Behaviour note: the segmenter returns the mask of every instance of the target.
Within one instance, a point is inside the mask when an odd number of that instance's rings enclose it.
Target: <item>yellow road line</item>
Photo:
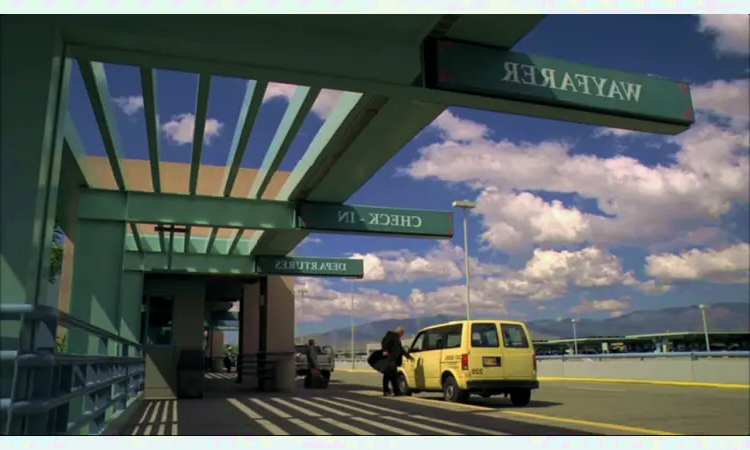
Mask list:
[[[641,380],[623,379],[591,378],[561,377],[547,377],[539,376],[538,381],[559,381],[582,382],[611,383],[644,384],[668,386],[691,387],[704,387],[734,389],[750,389],[750,384],[719,383],[699,382],[667,381],[669,380]],[[336,371],[348,373],[356,373],[379,374],[377,371],[364,369],[336,369]]]
[[[582,382],[607,383],[643,384],[652,385],[687,387],[707,387],[714,388],[737,389],[750,389],[750,384],[713,383],[701,382],[664,381],[658,380],[642,380],[620,379],[592,378],[545,377],[544,377],[537,377],[541,381],[559,381]]]
[[[598,422],[545,415],[515,411],[507,411],[503,410],[501,415],[507,415],[542,420],[592,427],[610,429],[634,433],[664,436],[679,436],[682,434],[658,430],[614,424],[610,423]]]

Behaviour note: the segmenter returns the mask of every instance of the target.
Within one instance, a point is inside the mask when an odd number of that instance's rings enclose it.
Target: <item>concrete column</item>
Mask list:
[[[241,308],[242,314],[240,318],[243,322],[242,348],[243,354],[254,354],[258,352],[259,342],[259,311],[260,305],[259,292],[259,283],[245,285],[243,289],[243,304]],[[243,375],[241,386],[248,389],[254,389],[258,387],[258,381],[257,377]]]
[[[269,276],[268,281],[268,323],[273,325],[267,327],[268,332],[267,337],[268,352],[294,352],[294,316],[295,312],[294,283],[294,277]],[[277,389],[283,391],[290,391],[294,389],[295,371],[292,355],[281,360],[278,366],[276,384]]]
[[[219,330],[212,330],[208,332],[211,333],[211,367],[214,372],[221,372],[223,366],[222,361],[224,350],[225,336],[223,331]]]
[[[55,213],[62,147],[62,133],[58,132],[65,117],[70,71],[70,65],[63,60],[63,41],[48,17],[3,15],[0,19],[0,277],[0,303],[47,303],[50,246]],[[20,328],[11,322],[2,325],[2,349],[15,349]]]

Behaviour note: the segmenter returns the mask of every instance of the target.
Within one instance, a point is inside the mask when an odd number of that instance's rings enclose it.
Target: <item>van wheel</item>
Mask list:
[[[411,396],[412,392],[408,384],[408,382],[404,374],[400,373],[398,376],[397,382],[399,390],[403,396]]]
[[[526,406],[530,403],[531,395],[531,389],[522,389],[520,390],[515,390],[510,393],[510,397],[511,401],[514,406]]]
[[[444,380],[443,387],[444,400],[450,402],[465,402],[469,397],[468,393],[460,389],[454,377],[453,376],[449,376]]]

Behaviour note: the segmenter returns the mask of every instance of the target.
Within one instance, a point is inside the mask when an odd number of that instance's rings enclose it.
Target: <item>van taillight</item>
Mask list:
[[[465,354],[461,355],[461,366],[462,370],[468,370],[469,368],[469,363],[468,354]]]
[[[536,355],[533,355],[533,367],[534,371],[537,371],[537,359]]]

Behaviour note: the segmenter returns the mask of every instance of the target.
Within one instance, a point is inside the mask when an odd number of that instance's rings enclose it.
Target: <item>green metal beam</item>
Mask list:
[[[85,186],[93,186],[93,181],[90,177],[90,170],[87,164],[85,150],[74,122],[68,111],[67,110],[64,126],[64,141],[63,145],[64,151],[69,152],[76,164],[81,175],[85,181]]]
[[[86,189],[81,191],[79,205],[79,218],[89,220],[191,226],[209,226],[240,229],[297,231],[301,230],[335,233],[375,234],[398,236],[449,238],[453,237],[453,212],[438,211],[304,202],[288,202],[265,199],[250,199],[129,191],[118,191],[99,189]],[[234,252],[238,244],[229,244],[226,253]],[[164,242],[159,245],[164,248]]]
[[[246,149],[251,134],[261,106],[263,101],[263,95],[267,87],[268,82],[251,80],[247,82],[245,94],[239,115],[232,143],[225,168],[222,184],[223,196],[230,197],[236,181]]]
[[[121,155],[120,149],[121,143],[117,130],[108,90],[106,74],[103,64],[99,62],[88,61],[78,59],[79,67],[90,102],[102,139],[103,143],[113,174],[118,189],[127,190],[126,180],[120,163]]]
[[[256,274],[254,259],[245,256],[193,254],[174,253],[172,257],[172,271],[176,272],[222,274]],[[168,271],[168,259],[166,253],[155,253],[147,252],[143,253],[131,252],[125,252],[124,265],[124,271]]]
[[[165,193],[152,193],[132,191],[117,191],[100,189],[87,189],[81,193],[79,217],[85,219],[111,221],[122,221],[140,223],[154,223],[199,226],[214,226],[232,228],[272,229],[276,228],[287,229],[294,228],[295,207],[293,203],[268,200],[233,198]]]
[[[150,167],[151,169],[153,192],[161,192],[160,167],[160,142],[158,118],[156,73],[154,69],[150,68],[141,68],[140,73],[144,106],[145,120],[149,153]]]
[[[203,70],[211,70],[212,73],[238,77],[270,79],[280,82],[314,86],[351,92],[359,92],[396,99],[485,110],[600,126],[663,134],[677,134],[686,128],[629,117],[620,117],[610,114],[599,112],[572,110],[568,107],[530,103],[518,100],[488,97],[476,94],[430,89],[413,85],[414,77],[422,71],[416,69],[413,76],[400,82],[378,80],[363,74],[359,79],[332,73],[306,72],[302,73],[291,70],[270,69],[266,66],[239,66],[211,61],[187,60],[182,58],[157,55],[139,52],[133,53],[108,49],[104,50],[91,47],[72,46],[71,50],[74,55],[101,58],[123,64],[154,64],[166,69],[179,70],[192,70],[187,67]],[[417,48],[410,50],[418,55]],[[415,56],[411,63],[417,61]]]
[[[267,151],[261,166],[256,175],[247,197],[252,198],[261,198],[271,180],[287,153],[320,92],[320,88],[313,88],[298,86],[294,96],[290,99],[285,113],[278,127],[275,135]]]
[[[261,106],[263,101],[263,96],[268,84],[267,82],[250,80],[246,85],[245,93],[239,115],[232,142],[225,166],[222,184],[222,193],[223,197],[230,197],[236,181],[248,143],[250,137]],[[214,227],[211,231],[207,249],[212,247],[218,232],[218,228]],[[242,233],[238,230],[237,240],[239,240]]]
[[[161,271],[195,273],[251,275],[280,275],[328,277],[352,277],[361,278],[363,274],[363,260],[359,259],[271,256],[253,258],[248,256],[190,254],[176,253],[172,255],[170,270],[168,254],[164,253],[149,252],[141,253],[126,250],[124,254],[124,271]]]
[[[192,146],[192,153],[190,170],[189,191],[190,195],[196,195],[205,131],[205,127],[208,107],[208,102],[210,93],[211,75],[206,73],[201,73],[199,76],[198,89],[196,99],[196,109],[194,127],[194,132]]]

